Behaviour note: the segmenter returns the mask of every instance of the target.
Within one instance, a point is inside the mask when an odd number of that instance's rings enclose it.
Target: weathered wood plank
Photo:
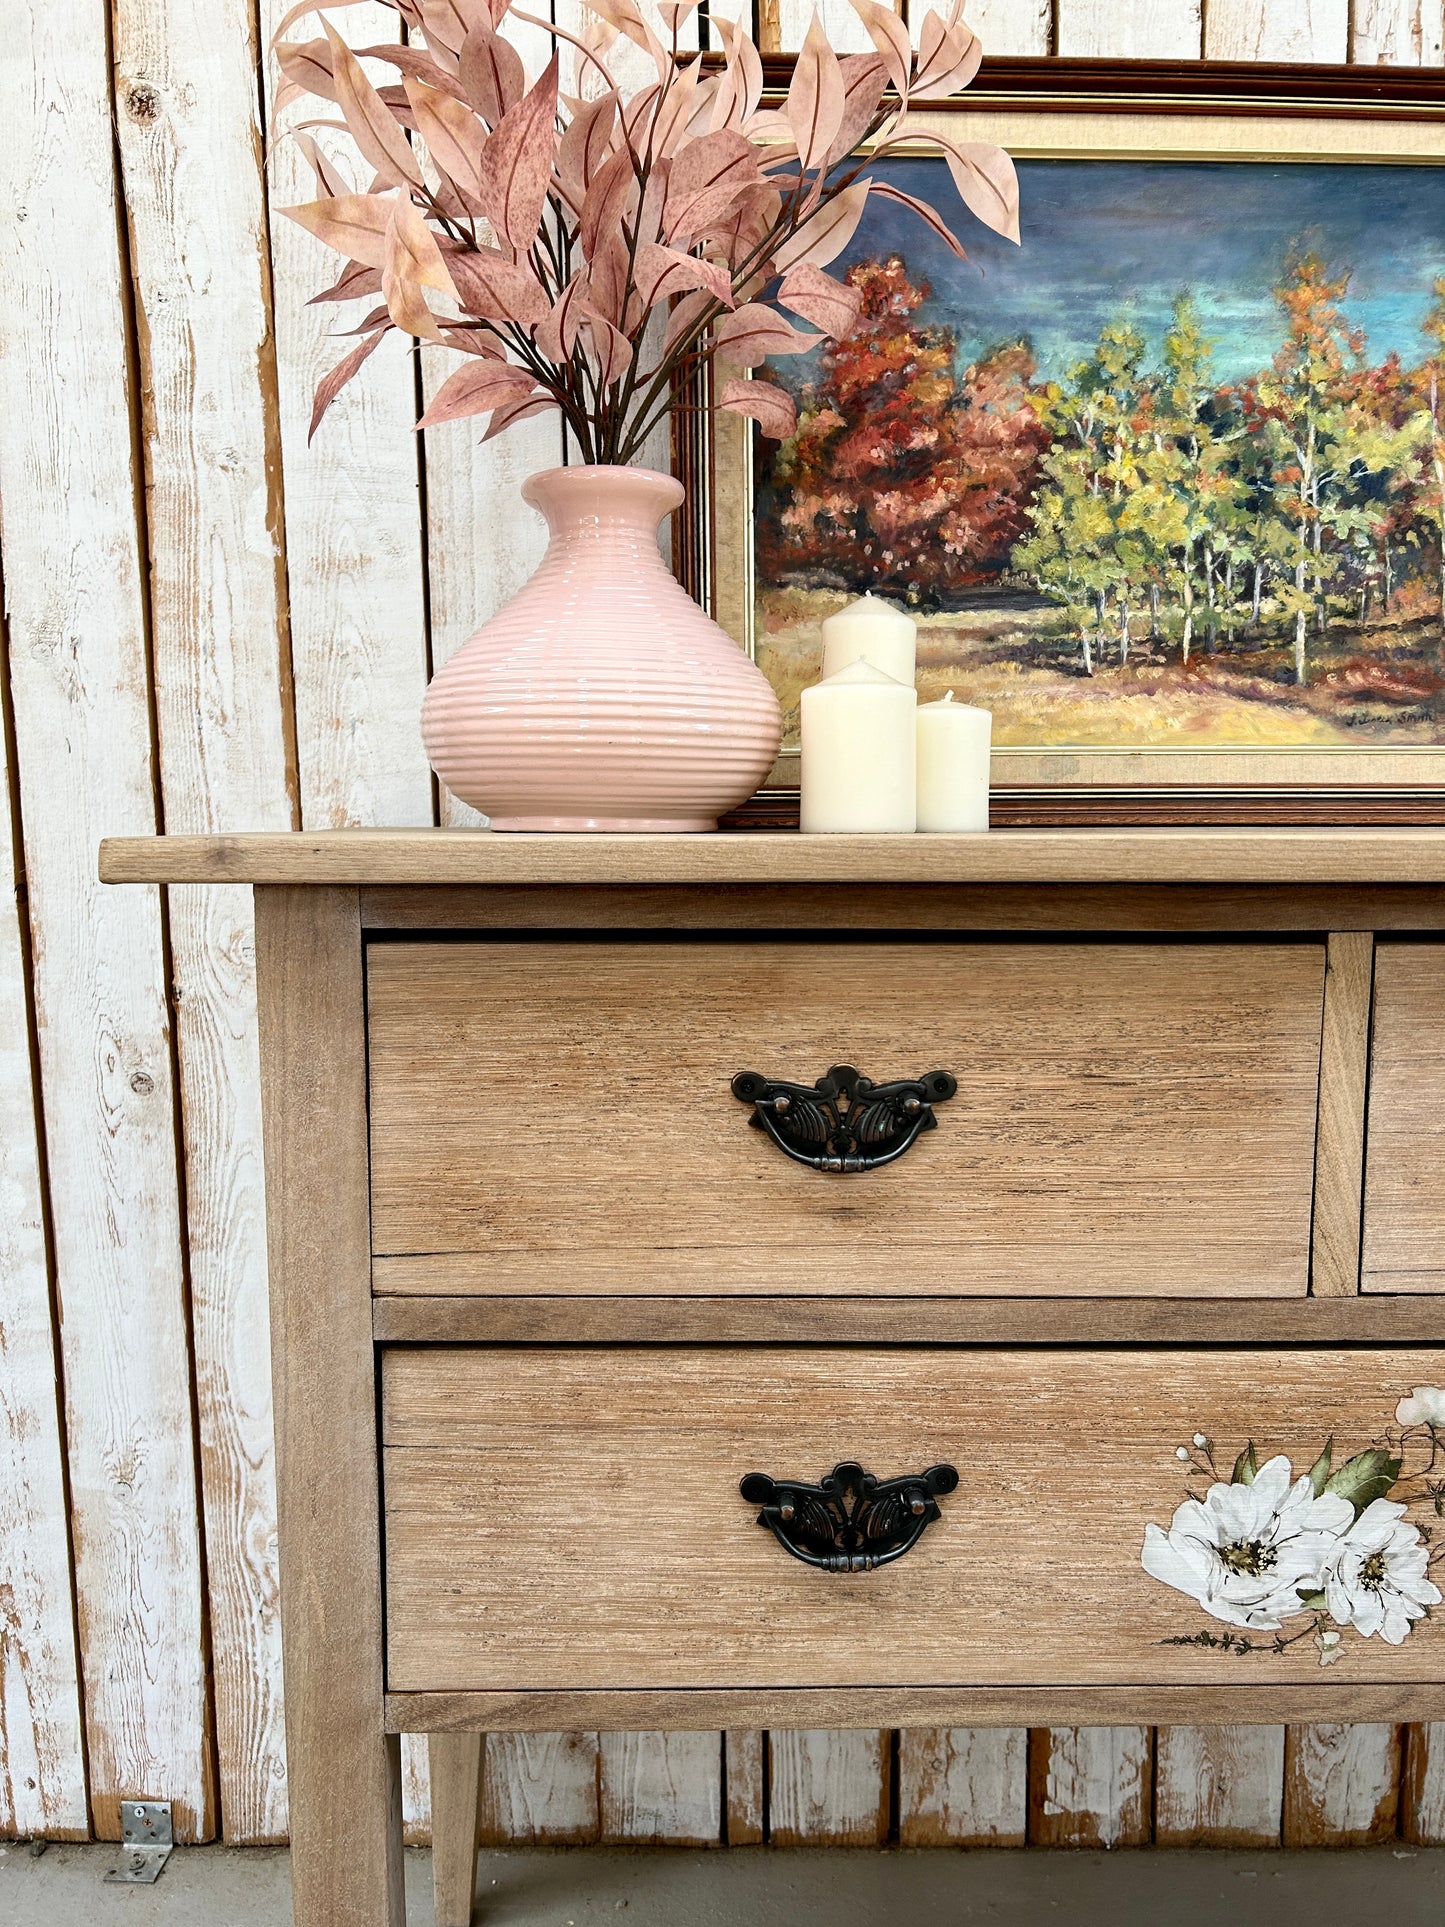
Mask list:
[[[364,1280],[369,1216],[365,1168],[365,1047],[359,914],[355,891],[282,891],[258,892],[256,933],[277,1445],[278,1516],[283,1550],[280,1603],[289,1687],[286,1704],[287,1755],[292,1792],[291,1862],[295,1917],[307,1927],[404,1927],[399,1745],[383,1738],[381,1557],[372,1347]]]
[[[1438,65],[1445,61],[1445,8],[1440,0],[1355,0],[1350,17],[1350,60],[1357,63],[1401,66]]]
[[[1360,1291],[1361,1208],[1364,1179],[1365,1123],[1374,950],[1374,938],[1369,932],[1336,932],[1328,937],[1324,995],[1312,1234],[1311,1294],[1320,1297],[1351,1297]]]
[[[306,826],[429,824],[433,817],[431,781],[420,741],[418,714],[427,672],[414,353],[396,334],[384,342],[334,405],[309,449],[307,435],[316,381],[346,350],[331,331],[352,324],[330,306],[307,307],[308,299],[335,278],[339,259],[277,210],[315,197],[311,171],[291,140],[280,140],[269,165],[271,255],[281,450],[285,481],[285,537],[301,818]],[[328,17],[355,44],[377,44],[397,37],[398,15],[382,6],[359,6]],[[278,139],[273,109],[278,67],[269,52],[264,59],[268,139]],[[359,181],[363,170],[344,139],[321,132],[344,171]],[[267,45],[285,10],[285,0],[261,0],[262,37]],[[285,116],[288,125],[316,113],[316,102],[298,102]]]
[[[1199,57],[1202,48],[1201,0],[1059,0],[1054,47],[1059,56],[1191,60]]]
[[[790,1730],[770,1733],[771,1758],[769,1836],[775,1846],[874,1846],[886,1839],[888,1827],[888,1763],[891,1733],[873,1730],[824,1731]]]
[[[24,0],[7,12],[7,54],[0,66],[0,218],[6,248],[4,354],[0,358],[0,530],[8,608],[11,683],[35,958],[35,993],[49,1175],[57,1201],[55,1247],[93,1817],[99,1833],[116,1835],[122,1795],[171,1800],[180,1838],[206,1837],[214,1819],[201,1619],[201,1573],[165,958],[157,894],[100,892],[94,885],[94,838],[114,829],[153,830],[156,810],[132,436],[134,400],[126,352],[126,275],[118,244],[110,85],[103,20],[90,0]]]
[[[1323,1724],[1289,1727],[1286,1741],[1282,1836],[1285,1847],[1375,1845],[1396,1835],[1399,1804],[1403,1729],[1396,1725],[1363,1723],[1353,1725]]]
[[[1419,1724],[1407,1728],[1405,1767],[1402,1775],[1400,1820],[1402,1837],[1416,1845],[1445,1845],[1445,1726],[1437,1724]]]
[[[837,53],[871,52],[874,46],[859,16],[847,0],[777,0],[776,10],[781,52],[795,52],[801,48],[815,10],[831,45]]]
[[[1154,1836],[1156,1845],[1187,1847],[1266,1847],[1280,1844],[1285,1734],[1284,1727],[1206,1726],[1159,1727],[1156,1737]]]
[[[722,1741],[719,1732],[640,1732],[599,1736],[600,1838],[607,1843],[718,1845],[722,1835]]]
[[[0,1574],[0,1836],[86,1837],[88,1820],[55,1349],[33,1075],[31,1022],[26,982],[29,939],[13,837],[14,773],[9,762],[4,650],[0,647]]]
[[[899,1844],[906,1847],[951,1846],[1017,1846],[1025,1843],[1027,1823],[1027,1730],[1020,1728],[932,1728],[901,1731],[899,1735]]]
[[[279,481],[252,7],[243,0],[113,0],[117,120],[137,310],[148,514],[151,621],[164,821],[176,831],[293,827],[283,672]],[[237,886],[173,891],[170,912],[186,1166],[186,1191],[219,1782],[226,1837],[236,1843],[283,1840],[287,1831],[276,1570],[264,1217],[250,893]]]
[[[1132,1847],[1147,1844],[1150,1834],[1153,1734],[1148,1726],[1037,1728],[1029,1736],[1029,1797],[1028,1836],[1031,1845],[1059,1847]]]
[[[760,1844],[766,1837],[767,1817],[766,1786],[767,1734],[756,1730],[736,1729],[725,1733],[725,1765],[726,1841],[729,1846]]]
[[[482,1786],[480,1834],[482,1845],[581,1845],[596,1842],[599,1832],[599,1737],[591,1732],[487,1733]]]
[[[1050,0],[977,0],[967,11],[968,23],[979,37],[986,56],[1041,56],[1050,53],[1053,33],[1053,7]],[[909,9],[911,29],[915,39],[926,7],[914,6]]]
[[[1205,12],[1205,55],[1212,60],[1342,63],[1347,59],[1349,43],[1349,0],[1209,0]]]

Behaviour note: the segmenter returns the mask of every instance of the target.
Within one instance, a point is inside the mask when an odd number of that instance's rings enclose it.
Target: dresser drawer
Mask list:
[[[1399,1607],[1398,1584],[1420,1605],[1424,1552],[1409,1523],[1435,1521],[1424,1478],[1429,1434],[1411,1432],[1393,1499],[1413,1501],[1376,1571],[1346,1491],[1288,1498],[1277,1455],[1300,1477],[1333,1438],[1332,1475],[1396,1425],[1397,1401],[1445,1373],[1445,1351],[1028,1352],[1011,1350],[473,1349],[392,1351],[382,1365],[389,1689],[393,1691],[734,1686],[1220,1684],[1320,1681],[1319,1625],[1298,1603],[1328,1565],[1345,1618],[1329,1683],[1445,1680],[1445,1628],[1438,1617],[1386,1621],[1397,1642],[1365,1630],[1373,1603]],[[827,1571],[791,1555],[738,1492],[745,1474],[812,1482],[847,1460],[885,1480],[951,1463],[960,1479],[912,1546],[874,1571]],[[1208,1498],[1212,1476],[1179,1463],[1212,1455],[1224,1485],[1252,1439],[1258,1479]],[[1214,1617],[1166,1577],[1228,1586],[1235,1620]],[[1203,1514],[1173,1522],[1187,1486],[1205,1502]],[[1367,1502],[1361,1462],[1340,1481]]]
[[[1376,949],[1361,1289],[1367,1292],[1445,1292],[1445,943],[1380,943]]]
[[[1303,943],[436,942],[374,943],[368,953],[373,1245],[378,1292],[1288,1296],[1307,1292],[1324,947]],[[906,1153],[880,1169],[837,1175],[790,1160],[731,1091],[737,1072],[808,1085],[842,1063],[878,1082],[951,1072],[958,1090]]]

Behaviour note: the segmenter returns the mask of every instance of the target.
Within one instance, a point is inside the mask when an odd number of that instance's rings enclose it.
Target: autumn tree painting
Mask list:
[[[923,692],[951,686],[994,709],[996,740],[1007,743],[1445,743],[1445,243],[1356,267],[1319,228],[1257,242],[1254,275],[1234,311],[1217,285],[1146,286],[1100,308],[1090,337],[1074,346],[1077,314],[1058,305],[1048,319],[1072,353],[1043,352],[1027,326],[980,345],[904,247],[861,254],[845,271],[862,300],[855,330],[823,349],[796,388],[798,429],[760,468],[757,503],[760,653],[785,698],[806,680],[816,624],[840,598],[867,588],[909,605],[919,617]]]

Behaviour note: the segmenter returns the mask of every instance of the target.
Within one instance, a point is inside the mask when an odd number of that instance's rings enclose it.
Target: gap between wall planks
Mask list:
[[[89,1832],[68,1540],[62,1527],[66,1502],[41,1174],[31,1055],[26,965],[29,935],[13,831],[13,776],[3,650],[0,646],[0,871],[5,894],[0,900],[0,1572],[6,1576],[0,1599],[0,1834],[86,1838]]]
[[[115,106],[136,314],[149,549],[152,653],[163,823],[169,831],[294,827],[289,692],[285,687],[280,481],[256,76],[257,49],[250,0],[113,0]],[[233,1841],[284,1840],[287,1828],[274,1514],[271,1387],[251,896],[245,889],[173,888],[169,897],[185,1159],[185,1187],[221,1820]]]
[[[51,1206],[92,1823],[102,1837],[118,1837],[121,1796],[170,1800],[179,1840],[207,1837],[215,1805],[202,1607],[203,1598],[164,923],[158,891],[106,892],[95,881],[95,836],[122,823],[147,833],[158,825],[138,478],[132,465],[134,413],[103,12],[85,0],[22,0],[8,11],[0,201],[8,246],[0,382],[0,527],[9,624],[9,663]],[[29,1712],[22,1694],[6,1695],[7,1752],[23,1757]]]
[[[270,1635],[269,1465],[254,1445],[268,1393],[248,1349],[265,1275],[252,1269],[249,1122],[231,1107],[251,1057],[245,912],[201,891],[171,896],[187,1182],[185,1245],[175,1176],[163,922],[149,893],[88,891],[98,834],[150,825],[155,806],[143,575],[149,570],[161,795],[170,828],[251,824],[294,788],[305,823],[432,821],[431,790],[413,728],[429,647],[440,661],[506,591],[472,559],[478,535],[521,576],[538,526],[512,508],[515,477],[554,459],[547,437],[475,447],[464,428],[425,437],[426,517],[421,515],[413,356],[377,357],[305,450],[314,374],[336,358],[324,311],[303,309],[324,255],[291,224],[275,221],[270,250],[279,287],[275,396],[254,380],[255,292],[266,293],[255,241],[255,157],[243,154],[254,103],[232,101],[238,50],[201,42],[199,0],[111,0],[140,376],[148,387],[149,525],[133,516],[128,438],[139,400],[127,377],[103,45],[94,8],[29,3],[19,17],[32,45],[65,49],[64,80],[31,85],[25,45],[12,55],[11,126],[41,129],[35,149],[12,145],[0,218],[12,225],[7,406],[1,477],[10,504],[67,498],[73,524],[3,524],[19,783],[32,900],[45,1124],[55,1222],[67,1402],[87,1401],[68,1438],[98,1820],[112,1824],[118,1790],[204,1799],[208,1746],[181,1308],[190,1262],[223,1817],[231,1838],[262,1837],[285,1823],[278,1754],[264,1752],[280,1706]],[[612,1786],[593,1735],[488,1743],[482,1814],[496,1831],[553,1838],[569,1805],[577,1839],[632,1825],[709,1825],[724,1796],[720,1745],[683,1771],[664,1738],[618,1740]],[[55,1643],[0,1648],[0,1828],[70,1831],[86,1812],[64,1533],[26,1540]],[[19,1120],[21,1211],[3,1234],[29,1240],[2,1289],[23,1288],[31,1321],[23,1355],[6,1318],[4,1410],[40,1416],[24,1445],[53,1484],[39,1515],[55,1522],[60,1460],[27,1051],[0,1055],[0,1107]],[[1021,1737],[960,1730],[900,1737],[899,1831],[953,1840],[1016,1815]],[[1396,1728],[1308,1729],[1291,1734],[1287,1828],[1331,1838],[1392,1826]],[[1121,8],[1064,0],[1056,24],[1038,0],[990,0],[970,13],[994,52],[1198,53],[1198,15],[1170,0]],[[1205,1780],[1204,1837],[1271,1822],[1242,1792],[1271,1784],[1243,1729],[1175,1729],[1158,1740],[1158,1838],[1184,1837],[1195,1824],[1185,1796]],[[1208,52],[1215,57],[1345,57],[1340,0],[1212,0]],[[872,1811],[873,1783],[834,1769],[833,1740],[773,1736],[778,1813],[838,1837]],[[1352,58],[1439,61],[1440,0],[1355,0]],[[1409,1730],[1402,1824],[1411,1839],[1445,1837],[1445,1728]],[[725,1790],[729,1839],[763,1833],[764,1737],[729,1734]],[[1130,1749],[1101,1733],[1048,1746],[1056,1806],[1064,1780],[1127,1761]],[[124,1592],[145,1558],[161,1560],[147,1626],[159,1685],[141,1689]],[[277,586],[281,458],[297,706],[292,739],[286,603]],[[173,1339],[131,1350],[100,1314],[125,1307]],[[1078,1824],[1119,1828],[1130,1801],[1082,1791]],[[24,998],[23,947],[13,961],[0,928],[0,996]],[[310,197],[308,175],[282,154],[275,200]],[[425,1821],[422,1757],[412,1748],[415,1828]],[[80,258],[45,251],[80,227],[89,245]],[[395,20],[379,10],[355,31],[376,40]],[[877,1742],[877,1789],[886,1797],[888,1744]],[[843,1736],[836,1759],[857,1764],[856,1736]],[[67,826],[54,808],[58,780],[72,809]]]

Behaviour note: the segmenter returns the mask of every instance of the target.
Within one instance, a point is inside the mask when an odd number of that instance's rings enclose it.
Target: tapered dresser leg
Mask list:
[[[354,889],[273,886],[256,890],[256,938],[277,1461],[281,1628],[284,1660],[294,1919],[297,1927],[405,1927],[398,1739],[384,1735],[382,1582],[371,1303],[363,969],[358,895]]]
[[[483,1736],[472,1734],[434,1734],[429,1738],[434,1898],[436,1927],[471,1927],[474,1899]]]

